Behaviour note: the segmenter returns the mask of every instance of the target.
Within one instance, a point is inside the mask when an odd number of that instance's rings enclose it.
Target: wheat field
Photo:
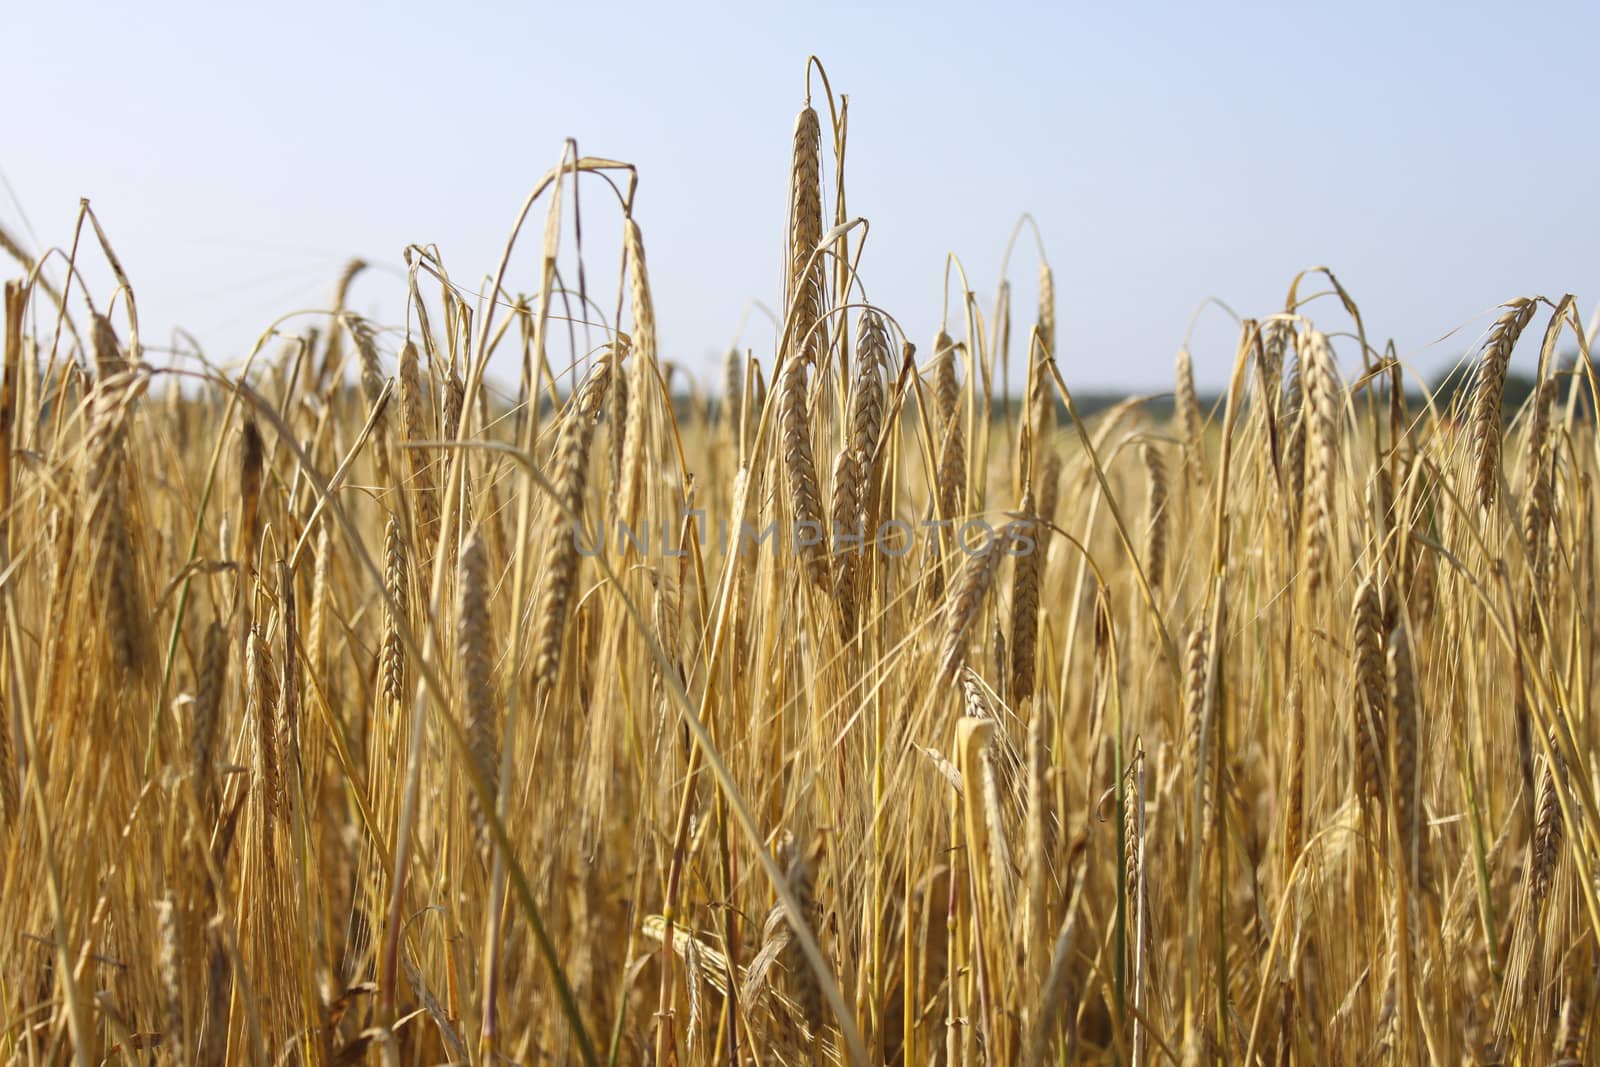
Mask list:
[[[1287,278],[1287,300],[1240,322],[1224,392],[1203,398],[1181,350],[1171,391],[1084,415],[1073,392],[1075,352],[1056,350],[1058,296],[1042,245],[1016,239],[1020,281],[977,293],[952,258],[938,336],[911,339],[871,296],[872,246],[845,202],[844,104],[808,64],[812,92],[794,123],[777,345],[730,350],[721,382],[696,382],[660,352],[632,167],[568,150],[527,197],[499,264],[480,287],[451,278],[435,245],[407,248],[405,321],[379,324],[347,307],[353,260],[324,309],[271,322],[248,357],[166,359],[140,342],[136,272],[86,202],[62,248],[35,257],[7,236],[0,425],[0,1061],[18,1064],[1153,1064],[1587,1064],[1600,977],[1600,730],[1589,708],[1596,667],[1596,388],[1585,327],[1573,296],[1516,296],[1466,331],[1467,387],[1435,396],[1326,268]],[[581,187],[585,213],[617,219],[618,247],[566,247]],[[1537,383],[1515,411],[1503,399],[1513,355]],[[90,293],[71,265],[105,261],[117,286]]]

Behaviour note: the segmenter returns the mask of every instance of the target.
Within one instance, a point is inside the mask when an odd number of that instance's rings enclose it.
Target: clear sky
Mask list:
[[[788,155],[807,53],[821,55],[836,90],[850,94],[849,210],[872,220],[863,273],[869,293],[926,346],[939,322],[945,253],[959,253],[982,299],[991,299],[1006,238],[1021,211],[1037,218],[1057,277],[1060,358],[1069,383],[1084,388],[1163,388],[1194,308],[1214,296],[1246,315],[1276,311],[1296,270],[1326,263],[1342,277],[1378,338],[1394,336],[1405,358],[1430,371],[1458,357],[1499,301],[1518,294],[1576,292],[1585,315],[1600,296],[1596,53],[1600,6],[1583,3],[1071,3],[1028,5],[382,3],[288,0],[259,4],[153,2],[8,4],[5,57],[8,93],[0,118],[0,223],[35,247],[68,242],[79,196],[89,196],[135,283],[148,344],[181,323],[220,360],[238,356],[277,313],[326,304],[341,263],[356,254],[388,267],[357,282],[352,304],[396,322],[404,295],[399,253],[408,241],[437,242],[458,282],[489,272],[524,194],[572,135],[585,153],[629,161],[641,168],[637,210],[647,246],[664,354],[706,374],[721,360],[748,299],[779,301]],[[1203,388],[1225,379],[1235,329],[1215,310],[1204,313],[1192,347]],[[1023,245],[1011,265],[1019,308],[1031,316],[1036,259]],[[536,243],[516,259],[510,286],[533,289]],[[761,355],[771,352],[771,327],[757,319],[742,338]],[[594,265],[610,282],[617,262],[609,252]]]

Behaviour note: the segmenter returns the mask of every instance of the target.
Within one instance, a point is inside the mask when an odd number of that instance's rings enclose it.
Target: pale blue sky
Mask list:
[[[1594,4],[1183,3],[1018,5],[346,3],[288,0],[261,6],[162,2],[9,5],[0,167],[25,211],[0,190],[0,223],[32,242],[66,244],[79,196],[89,196],[132,277],[151,344],[176,322],[196,333],[218,359],[240,354],[276,313],[325,304],[339,265],[353,253],[393,268],[359,281],[352,303],[396,321],[403,295],[399,253],[407,241],[437,241],[460,282],[491,269],[521,198],[571,134],[584,152],[637,163],[641,175],[637,211],[647,244],[664,354],[706,373],[721,358],[747,298],[778,299],[789,146],[807,52],[822,55],[836,90],[850,94],[849,208],[873,224],[863,271],[869,294],[926,345],[938,323],[944,253],[957,251],[985,302],[992,297],[1004,241],[1021,211],[1037,217],[1057,276],[1060,354],[1068,382],[1083,387],[1162,388],[1193,310],[1211,295],[1250,315],[1276,310],[1296,269],[1328,263],[1354,293],[1376,337],[1395,336],[1403,355],[1429,371],[1460,354],[1495,303],[1516,294],[1576,292],[1586,315],[1599,295],[1595,53],[1600,17]],[[1202,385],[1221,382],[1232,354],[1233,326],[1208,311],[1193,345]],[[1032,315],[1035,258],[1025,245],[1012,261],[1019,308]],[[510,284],[533,288],[536,245],[526,245]],[[765,356],[772,330],[757,320],[744,340]],[[614,208],[591,196],[598,244]],[[610,286],[616,265],[608,250],[591,268]]]

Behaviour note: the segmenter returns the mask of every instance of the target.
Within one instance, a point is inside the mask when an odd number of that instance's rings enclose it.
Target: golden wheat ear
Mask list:
[[[1387,770],[1389,704],[1384,639],[1384,612],[1376,576],[1368,574],[1357,591],[1351,627],[1352,668],[1356,679],[1357,699],[1354,736],[1357,772],[1356,785],[1360,796],[1382,799],[1386,794],[1384,783]]]
[[[880,316],[869,310],[860,319],[856,344],[857,362],[850,393],[847,438],[836,459],[830,517],[834,548],[834,596],[846,634],[854,632],[861,593],[858,576],[872,562],[865,546],[873,534],[869,529],[880,472],[875,459],[884,421],[885,403],[884,372],[890,357],[888,334]]]
[[[469,754],[491,797],[498,792],[499,756],[499,727],[493,667],[495,656],[488,602],[487,552],[481,534],[475,530],[464,540],[458,565],[457,646],[459,650],[464,728]],[[475,789],[469,795],[480,853],[487,856],[491,845],[487,814]]]
[[[580,559],[579,544],[588,477],[589,455],[593,439],[593,422],[575,410],[561,422],[555,458],[554,486],[558,511],[551,516],[545,534],[543,582],[534,613],[533,668],[537,689],[548,690],[554,687],[560,667],[564,637],[575,592]],[[605,537],[603,528],[595,533],[597,539]],[[643,399],[635,396],[635,404]]]
[[[1159,450],[1153,444],[1145,444],[1141,450],[1141,457],[1147,476],[1147,507],[1145,553],[1145,570],[1152,593],[1159,594],[1164,586],[1166,569],[1168,529],[1167,503],[1169,494],[1166,464]]]
[[[1008,698],[1019,708],[1031,702],[1035,681],[1043,539],[1037,519],[1034,495],[1031,484],[1025,490],[1019,509],[1024,516],[1017,530],[1018,536],[1010,551],[1013,556],[1013,586],[1010,621]]]
[[[1479,360],[1475,386],[1471,395],[1471,431],[1473,451],[1474,482],[1478,503],[1487,511],[1494,503],[1498,495],[1502,443],[1504,387],[1512,350],[1532,317],[1537,302],[1528,298],[1517,298],[1505,304],[1505,309],[1491,327]]]
[[[402,347],[399,366],[399,398],[401,433],[407,445],[405,454],[409,480],[406,494],[414,504],[414,519],[424,583],[435,552],[440,522],[439,506],[433,462],[428,450],[420,443],[434,437],[425,417],[425,406],[416,344],[408,338]]]

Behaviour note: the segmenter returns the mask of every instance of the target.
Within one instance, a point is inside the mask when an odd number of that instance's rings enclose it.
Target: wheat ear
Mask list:
[[[884,368],[889,358],[888,336],[880,316],[870,310],[863,313],[858,326],[856,368],[849,401],[848,440],[836,460],[831,508],[832,531],[835,541],[834,599],[840,610],[846,634],[854,631],[861,590],[858,586],[877,480],[874,461],[883,424],[885,400]]]
[[[382,707],[386,716],[399,716],[405,697],[405,653],[400,631],[409,600],[403,535],[396,519],[391,513],[386,523],[384,543],[385,573],[385,587],[391,603],[385,606],[385,627],[381,658],[381,681]]]
[[[133,372],[123,355],[110,322],[103,316],[95,315],[93,335],[95,359],[100,376],[90,401],[90,421],[85,470],[89,513],[88,529],[92,572],[97,589],[101,589],[107,640],[116,668],[126,677],[141,677],[149,670],[154,654],[149,637],[149,614],[141,587],[128,498],[128,441],[131,410],[138,393]]]
[[[545,535],[543,591],[535,607],[533,658],[534,680],[540,688],[547,689],[555,685],[560,664],[561,650],[580,563],[578,540],[588,476],[589,453],[593,435],[593,423],[580,412],[570,412],[561,425],[555,457],[555,489],[560,511],[553,515]]]
[[[1323,334],[1313,329],[1307,341],[1305,388],[1306,451],[1305,456],[1305,567],[1309,589],[1314,595],[1320,588],[1327,574],[1335,498],[1339,420],[1339,385],[1331,348]]]
[[[1177,430],[1183,444],[1184,467],[1189,483],[1198,485],[1203,473],[1202,451],[1203,447],[1201,411],[1194,379],[1192,358],[1187,348],[1180,348],[1176,359],[1174,405],[1174,417]]]
[[[281,811],[282,784],[277,715],[278,689],[276,675],[265,639],[258,625],[249,633],[246,663],[246,673],[249,687],[248,700],[255,731],[255,740],[261,843],[270,870],[273,862],[273,825]]]
[[[982,545],[974,549],[966,549],[967,559],[949,593],[944,616],[944,631],[940,657],[942,678],[951,678],[964,663],[966,638],[980,612],[1006,548],[1013,540],[1027,538],[1026,525],[1019,520],[990,535]]]
[[[1041,574],[1041,537],[1036,519],[1034,495],[1031,484],[1025,489],[1019,508],[1026,517],[1019,528],[1019,534],[1025,532],[1028,539],[1026,545],[1018,544],[1014,553],[1013,589],[1010,625],[1010,674],[1009,699],[1019,708],[1031,702],[1034,690]]]
[[[1479,503],[1486,510],[1494,504],[1498,488],[1503,425],[1502,410],[1504,385],[1512,350],[1532,317],[1536,304],[1531,298],[1516,298],[1506,303],[1502,312],[1490,329],[1479,360],[1476,384],[1471,399],[1471,426],[1475,487]]]
[[[1375,575],[1369,574],[1363,581],[1356,594],[1351,627],[1351,643],[1357,694],[1354,736],[1357,773],[1356,787],[1362,797],[1382,797],[1388,746],[1388,682],[1383,633],[1383,608]]]
[[[1522,539],[1530,573],[1530,598],[1543,598],[1548,577],[1549,555],[1546,544],[1553,504],[1553,476],[1547,459],[1551,409],[1555,401],[1557,386],[1555,378],[1547,378],[1535,392],[1526,440],[1523,467]],[[1539,633],[1537,610],[1529,610],[1527,620],[1528,633],[1534,637]]]
[[[463,690],[463,718],[468,750],[477,771],[487,784],[490,797],[498,793],[499,749],[493,669],[493,640],[488,608],[487,554],[480,532],[474,531],[463,545],[458,566],[457,642]],[[480,850],[487,856],[490,844],[487,818],[475,789],[470,799]]]
[[[940,442],[935,475],[940,506],[946,518],[953,518],[963,513],[966,464],[960,408],[960,393],[955,370],[956,345],[942,329],[935,338],[933,368],[935,406],[938,410]]]
[[[1419,711],[1412,654],[1408,635],[1403,625],[1395,628],[1389,637],[1388,668],[1392,717],[1390,736],[1390,776],[1404,864],[1409,886],[1420,887],[1423,869],[1424,829],[1422,818],[1421,787],[1418,764]]]
[[[723,385],[723,395],[721,415],[736,448],[741,436],[743,407],[744,372],[744,359],[737,346],[729,349],[724,362]]]
[[[401,349],[399,368],[399,394],[402,432],[407,444],[406,459],[410,477],[411,496],[415,503],[421,560],[420,567],[426,578],[427,568],[434,557],[440,521],[439,503],[431,454],[420,444],[432,436],[425,422],[417,345],[408,338]]]
[[[1154,445],[1146,444],[1141,448],[1141,456],[1146,470],[1148,490],[1147,507],[1147,526],[1145,546],[1145,571],[1153,593],[1160,593],[1165,583],[1167,548],[1167,506],[1169,494],[1166,465],[1159,451]]]

